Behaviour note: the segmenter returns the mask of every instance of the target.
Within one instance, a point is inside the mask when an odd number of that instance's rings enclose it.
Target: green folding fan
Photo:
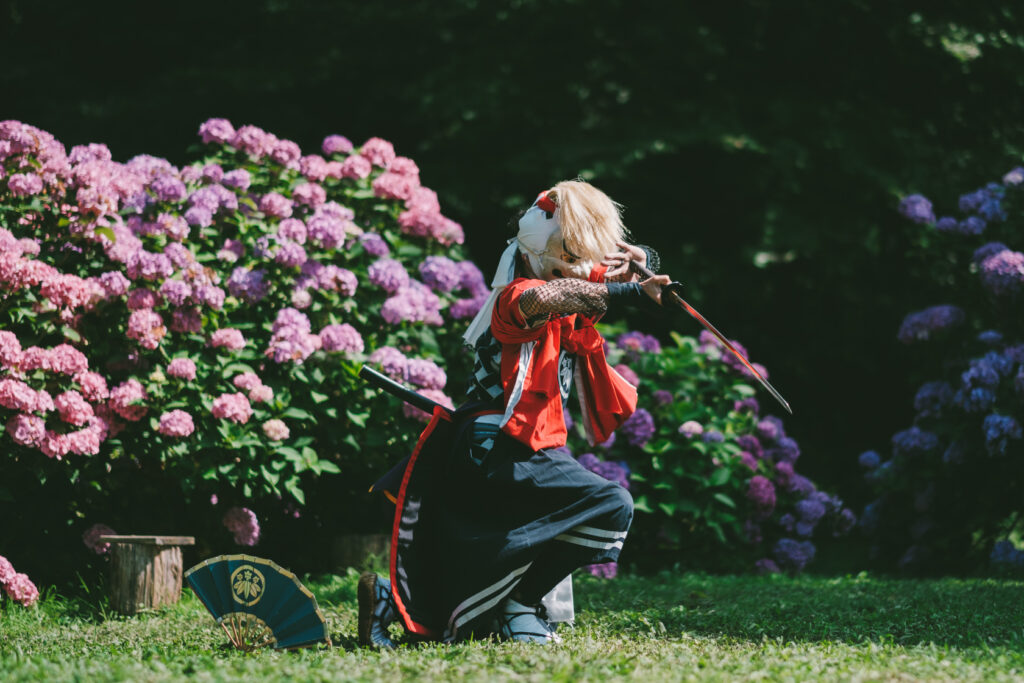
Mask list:
[[[324,618],[312,593],[291,573],[269,560],[247,555],[221,555],[204,561],[185,572],[185,579],[216,621],[224,630],[233,646],[244,651],[270,646],[279,649],[307,646],[319,642],[331,643]]]

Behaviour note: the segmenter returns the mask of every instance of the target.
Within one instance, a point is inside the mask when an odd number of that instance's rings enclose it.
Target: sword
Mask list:
[[[757,379],[764,388],[782,405],[789,414],[793,413],[789,404],[782,396],[752,365],[734,346],[733,344],[681,296],[682,284],[678,282],[673,282],[662,289],[662,303],[667,299],[676,303],[712,333],[730,352],[734,354]],[[635,261],[630,261],[630,268],[645,279],[656,276],[653,272]]]
[[[367,365],[363,365],[358,372],[359,376],[370,384],[395,396],[400,399],[429,414],[433,414],[435,407],[441,407],[445,411],[451,413],[449,409],[415,391],[409,389]]]

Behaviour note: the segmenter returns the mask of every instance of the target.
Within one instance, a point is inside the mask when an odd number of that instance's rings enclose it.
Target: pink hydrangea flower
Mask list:
[[[249,390],[248,397],[254,403],[267,403],[274,399],[274,392],[272,388],[264,385],[260,385]]]
[[[146,308],[133,311],[129,317],[128,328],[126,336],[139,342],[142,347],[151,350],[156,349],[167,332],[160,315],[151,309]]]
[[[341,165],[340,171],[343,178],[356,179],[363,179],[369,176],[372,170],[372,163],[364,157],[359,155],[351,155]]]
[[[253,412],[248,398],[243,393],[237,393],[229,394],[225,393],[214,400],[212,407],[212,411],[213,416],[219,419],[227,419],[237,423],[246,423],[252,415]]]
[[[286,218],[292,216],[292,202],[280,194],[275,192],[270,192],[261,198],[259,204],[259,208],[261,212],[268,216],[282,218]]]
[[[116,386],[110,393],[109,405],[119,416],[129,421],[138,421],[147,413],[147,406],[138,404],[148,398],[147,394],[141,383],[134,379],[130,379]]]
[[[68,453],[69,452],[79,455],[95,455],[99,453],[101,442],[106,436],[107,428],[99,426],[104,424],[104,422],[99,422],[95,423],[91,423],[89,427],[72,432],[66,433]]]
[[[166,436],[179,437],[186,437],[192,434],[195,429],[192,416],[188,413],[182,410],[172,410],[161,415],[159,422],[158,431]]]
[[[50,369],[55,372],[70,376],[73,376],[88,369],[88,359],[83,353],[71,345],[65,344],[61,344],[50,349],[48,362]]]
[[[443,392],[437,389],[421,389],[419,393],[435,402],[454,411],[454,405],[451,399]],[[431,415],[420,409],[415,407],[408,403],[403,403],[403,414],[408,417],[417,419],[423,422],[427,422],[431,419]]]
[[[252,510],[242,507],[231,507],[225,514],[222,520],[223,525],[233,534],[235,542],[240,545],[254,546],[259,542],[260,529],[257,517]]]
[[[234,377],[233,382],[234,386],[244,391],[248,391],[254,388],[262,385],[262,381],[255,373],[249,372],[245,372]]]
[[[227,119],[219,118],[212,118],[201,124],[198,133],[201,136],[203,143],[210,143],[225,144],[231,141],[235,135],[235,131],[231,123]]]
[[[82,393],[88,401],[95,402],[101,401],[107,399],[109,395],[108,387],[104,377],[94,372],[87,371],[80,372],[74,376],[74,380],[80,386]]]
[[[8,596],[14,601],[26,607],[35,603],[38,599],[39,593],[36,587],[26,574],[18,573],[5,585],[5,589]]]
[[[0,555],[0,588],[5,588],[8,583],[13,579],[16,573],[12,564],[4,557]]]
[[[210,345],[216,348],[223,347],[232,350],[239,350],[245,347],[245,338],[240,330],[232,328],[224,328],[214,332],[210,340]]]
[[[37,416],[20,413],[7,420],[6,431],[16,443],[26,446],[38,446],[42,441],[45,435],[45,421]]]
[[[37,400],[37,392],[23,381],[14,379],[1,379],[0,384],[0,405],[9,409],[28,413],[36,410]]]
[[[42,178],[35,174],[12,174],[8,180],[8,188],[14,196],[25,196],[37,194],[41,192],[44,186]]]
[[[625,380],[635,387],[639,385],[640,381],[639,378],[635,372],[625,364],[619,364],[614,366],[614,370]]]
[[[44,436],[39,445],[40,451],[49,458],[54,458],[59,460],[71,450],[71,444],[70,437],[66,434],[60,434],[46,429]]]
[[[273,441],[282,441],[288,439],[290,435],[289,427],[280,419],[272,419],[263,423],[262,427],[263,431],[267,438]]]
[[[117,531],[104,524],[98,523],[93,525],[83,533],[82,538],[83,542],[87,548],[97,555],[102,555],[109,551],[111,544],[100,540],[100,536],[111,535],[116,535]]]
[[[0,365],[7,368],[12,368],[17,367],[21,356],[22,350],[20,342],[15,334],[11,332],[0,330]]]
[[[85,424],[89,418],[93,417],[93,410],[91,405],[85,400],[81,394],[73,390],[68,390],[58,395],[54,400],[54,404],[63,421],[73,425],[80,426]]]
[[[348,153],[352,151],[353,145],[346,137],[339,135],[329,135],[323,140],[321,148],[324,155],[330,155],[340,153]]]
[[[395,158],[395,152],[392,143],[377,137],[372,137],[365,142],[360,150],[360,155],[368,160],[373,164],[379,167],[386,169]]]
[[[195,363],[191,360],[187,358],[175,358],[167,365],[167,374],[170,376],[191,381],[195,379],[197,369]]]

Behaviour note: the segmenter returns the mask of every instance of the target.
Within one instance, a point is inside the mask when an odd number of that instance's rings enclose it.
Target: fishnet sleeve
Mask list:
[[[528,326],[532,327],[554,316],[577,313],[592,316],[606,313],[609,295],[608,287],[603,284],[572,278],[562,278],[525,290],[520,297],[519,305]]]

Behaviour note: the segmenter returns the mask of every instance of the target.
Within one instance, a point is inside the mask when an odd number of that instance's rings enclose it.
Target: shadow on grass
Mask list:
[[[577,611],[587,611],[597,627],[632,634],[664,629],[666,635],[693,633],[755,641],[780,639],[787,641],[862,643],[866,641],[909,646],[924,643],[960,647],[1000,647],[1024,653],[1024,604],[1021,599],[1024,584],[1015,581],[972,579],[909,580],[866,577],[829,578],[813,577],[740,577],[664,573],[654,577],[622,577],[609,581],[581,577],[577,582]]]

